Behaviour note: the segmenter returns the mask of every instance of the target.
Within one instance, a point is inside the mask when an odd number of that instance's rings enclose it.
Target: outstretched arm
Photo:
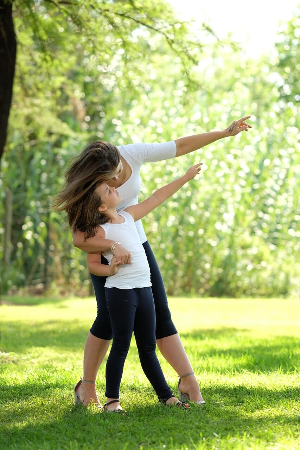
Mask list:
[[[233,122],[229,127],[222,131],[214,131],[191,136],[184,137],[179,139],[175,140],[176,146],[176,157],[178,157],[187,154],[203,147],[220,139],[227,137],[236,135],[243,131],[248,131],[252,126],[244,122],[252,116],[247,116]]]
[[[175,193],[186,183],[190,180],[194,178],[201,170],[202,163],[198,163],[190,168],[186,173],[186,174],[154,192],[149,198],[142,202],[136,205],[127,208],[124,210],[131,214],[135,221],[140,219],[156,208],[169,198]]]

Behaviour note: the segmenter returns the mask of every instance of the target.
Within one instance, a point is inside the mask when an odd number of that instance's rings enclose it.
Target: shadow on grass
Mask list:
[[[177,449],[184,445],[194,449],[204,438],[208,443],[223,438],[235,440],[247,436],[247,441],[260,438],[262,443],[273,438],[269,435],[284,433],[288,429],[291,437],[295,434],[299,417],[283,408],[289,403],[299,398],[300,388],[288,388],[275,390],[259,387],[252,388],[219,386],[207,390],[206,397],[208,404],[203,408],[194,407],[187,411],[155,405],[153,401],[153,390],[144,388],[131,390],[129,386],[126,390],[134,401],[122,404],[127,410],[126,416],[101,412],[81,407],[77,408],[71,406],[71,399],[56,390],[58,385],[39,386],[34,384],[11,387],[11,392],[3,391],[5,397],[26,400],[25,407],[16,401],[15,407],[6,412],[2,421],[3,431],[0,438],[1,448],[78,449],[124,449],[127,442],[128,449],[148,448],[159,449],[164,445],[168,448]],[[278,413],[261,416],[258,414],[271,408],[278,409]],[[143,401],[143,396],[152,397],[148,404]],[[28,423],[28,418],[38,423]],[[268,439],[265,433],[268,429]],[[222,404],[218,401],[222,397]],[[139,405],[139,399],[143,404]],[[193,442],[194,447],[190,447]]]
[[[67,302],[68,298],[57,297],[37,296],[2,296],[1,301],[2,305],[15,306],[35,306],[47,304],[52,304],[58,307],[62,306],[66,307],[65,302]]]
[[[0,323],[1,329],[1,346],[3,351],[8,352],[17,352],[21,354],[35,347],[46,347],[64,351],[64,350],[71,351],[75,349],[82,349],[84,345],[88,331],[88,327],[82,324],[80,318],[72,321],[66,321],[46,320],[42,322],[36,322],[34,321],[30,324],[24,321],[20,322],[7,321]]]
[[[197,330],[185,334],[181,334],[181,338],[186,342],[185,347],[187,354],[192,353],[196,342],[199,362],[199,370],[205,370],[206,361],[223,361],[225,366],[223,370],[220,363],[218,373],[226,371],[226,369],[233,369],[237,372],[246,370],[252,372],[266,372],[279,371],[283,373],[289,373],[299,371],[300,363],[299,341],[298,337],[288,336],[271,336],[267,338],[260,338],[253,336],[249,336],[248,330],[231,328],[219,328],[221,329],[201,330]],[[221,344],[214,346],[214,341],[220,340]],[[205,342],[207,344],[201,348],[201,342]],[[224,348],[222,348],[222,340],[224,344]],[[208,340],[212,341],[207,345]]]
[[[227,373],[231,371],[241,372],[246,370],[254,373],[280,371],[284,373],[290,373],[298,370],[300,362],[300,355],[297,351],[298,345],[298,338],[290,336],[277,336],[266,338],[249,337],[247,330],[232,328],[196,330],[190,333],[181,334],[188,356],[197,352],[197,372],[212,369],[219,373]],[[66,351],[71,352],[81,350],[84,345],[88,329],[78,320],[72,322],[51,320],[40,323],[34,323],[30,328],[26,322],[5,322],[1,328],[1,347],[4,352],[16,352],[21,354],[35,347],[45,347],[52,348],[61,352]],[[218,345],[213,344],[218,340]]]

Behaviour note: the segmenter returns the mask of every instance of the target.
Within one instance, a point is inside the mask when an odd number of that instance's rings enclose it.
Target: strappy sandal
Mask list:
[[[125,415],[125,411],[124,411],[121,406],[121,409],[119,409],[111,410],[106,407],[114,403],[118,403],[121,401],[118,399],[114,399],[116,400],[113,400],[104,404],[103,409],[104,411],[112,413],[123,413],[121,414]]]
[[[190,407],[190,405],[184,402],[180,401],[179,401],[175,403],[171,403],[169,404],[165,403],[171,398],[175,398],[175,395],[171,395],[171,397],[165,398],[159,398],[159,402],[169,407],[170,406],[175,406],[182,409],[189,409]]]
[[[194,372],[189,372],[191,373],[188,373],[179,377],[178,386],[179,398],[181,402],[189,402],[191,401],[189,396],[188,394],[181,391],[179,387],[182,378],[183,378],[187,377],[191,375],[194,375]],[[200,401],[191,402],[194,403],[196,405],[201,406],[206,404],[207,403],[203,400],[198,400]]]
[[[75,406],[80,405],[86,406],[88,405],[84,405],[83,401],[81,400],[77,391],[77,390],[82,383],[87,384],[94,384],[94,386],[96,382],[94,381],[87,381],[80,377],[80,381],[74,386],[74,396]],[[93,402],[93,403],[97,408],[102,409],[102,405],[99,403],[97,403]]]

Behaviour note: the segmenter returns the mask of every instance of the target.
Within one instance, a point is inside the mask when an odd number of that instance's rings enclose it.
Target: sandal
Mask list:
[[[190,405],[186,403],[181,401],[177,401],[176,403],[172,403],[168,404],[166,402],[171,398],[175,398],[175,395],[170,396],[172,397],[164,398],[159,398],[159,402],[167,406],[175,406],[182,409],[189,409],[190,407]]]
[[[116,400],[113,400],[104,404],[103,409],[104,411],[114,413],[123,413],[121,414],[125,415],[125,411],[122,408],[120,404],[120,409],[117,409],[111,410],[106,407],[114,403],[118,403],[121,401],[118,399],[114,399]]]
[[[189,402],[191,401],[189,396],[188,394],[181,391],[179,387],[181,380],[181,379],[194,374],[194,372],[189,372],[191,373],[188,373],[179,377],[178,386],[179,398],[181,402]],[[198,400],[200,401],[191,402],[199,406],[204,405],[207,403],[203,400]]]
[[[81,400],[81,399],[77,391],[77,390],[82,383],[89,384],[94,384],[94,386],[96,382],[94,381],[87,381],[80,377],[80,381],[74,386],[74,396],[75,406],[80,405],[86,406],[88,405],[84,405],[83,400]],[[97,408],[102,409],[102,405],[100,403],[96,403],[93,401],[88,404],[93,403]]]

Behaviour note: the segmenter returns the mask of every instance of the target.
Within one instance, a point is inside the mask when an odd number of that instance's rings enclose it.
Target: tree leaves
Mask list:
[[[135,142],[163,142],[183,136],[227,127],[231,121],[247,113],[253,114],[253,130],[246,134],[220,141],[185,157],[164,162],[144,165],[141,173],[143,182],[140,200],[162,185],[183,174],[186,169],[197,161],[204,161],[205,169],[198,180],[193,180],[171,199],[143,220],[149,240],[159,263],[168,293],[225,296],[256,295],[286,295],[298,292],[299,278],[299,187],[297,180],[299,169],[299,113],[295,101],[299,88],[289,74],[297,72],[296,52],[272,62],[268,56],[254,62],[246,59],[243,53],[229,45],[206,45],[188,30],[188,25],[178,20],[165,2],[64,2],[17,0],[15,4],[15,23],[19,47],[16,78],[7,150],[2,166],[1,181],[1,198],[8,186],[14,193],[13,263],[9,273],[5,273],[5,290],[35,283],[42,289],[48,276],[53,289],[77,292],[89,283],[84,254],[73,247],[65,216],[52,212],[49,219],[49,198],[57,193],[64,183],[64,173],[71,159],[82,151],[87,144],[96,139],[107,140],[117,145]],[[297,31],[293,24],[291,33],[285,32],[281,45],[291,45]],[[51,261],[47,276],[44,270],[47,258]],[[288,97],[283,89],[284,84],[291,86]],[[0,205],[0,218],[5,213]],[[45,244],[50,237],[49,249]]]

